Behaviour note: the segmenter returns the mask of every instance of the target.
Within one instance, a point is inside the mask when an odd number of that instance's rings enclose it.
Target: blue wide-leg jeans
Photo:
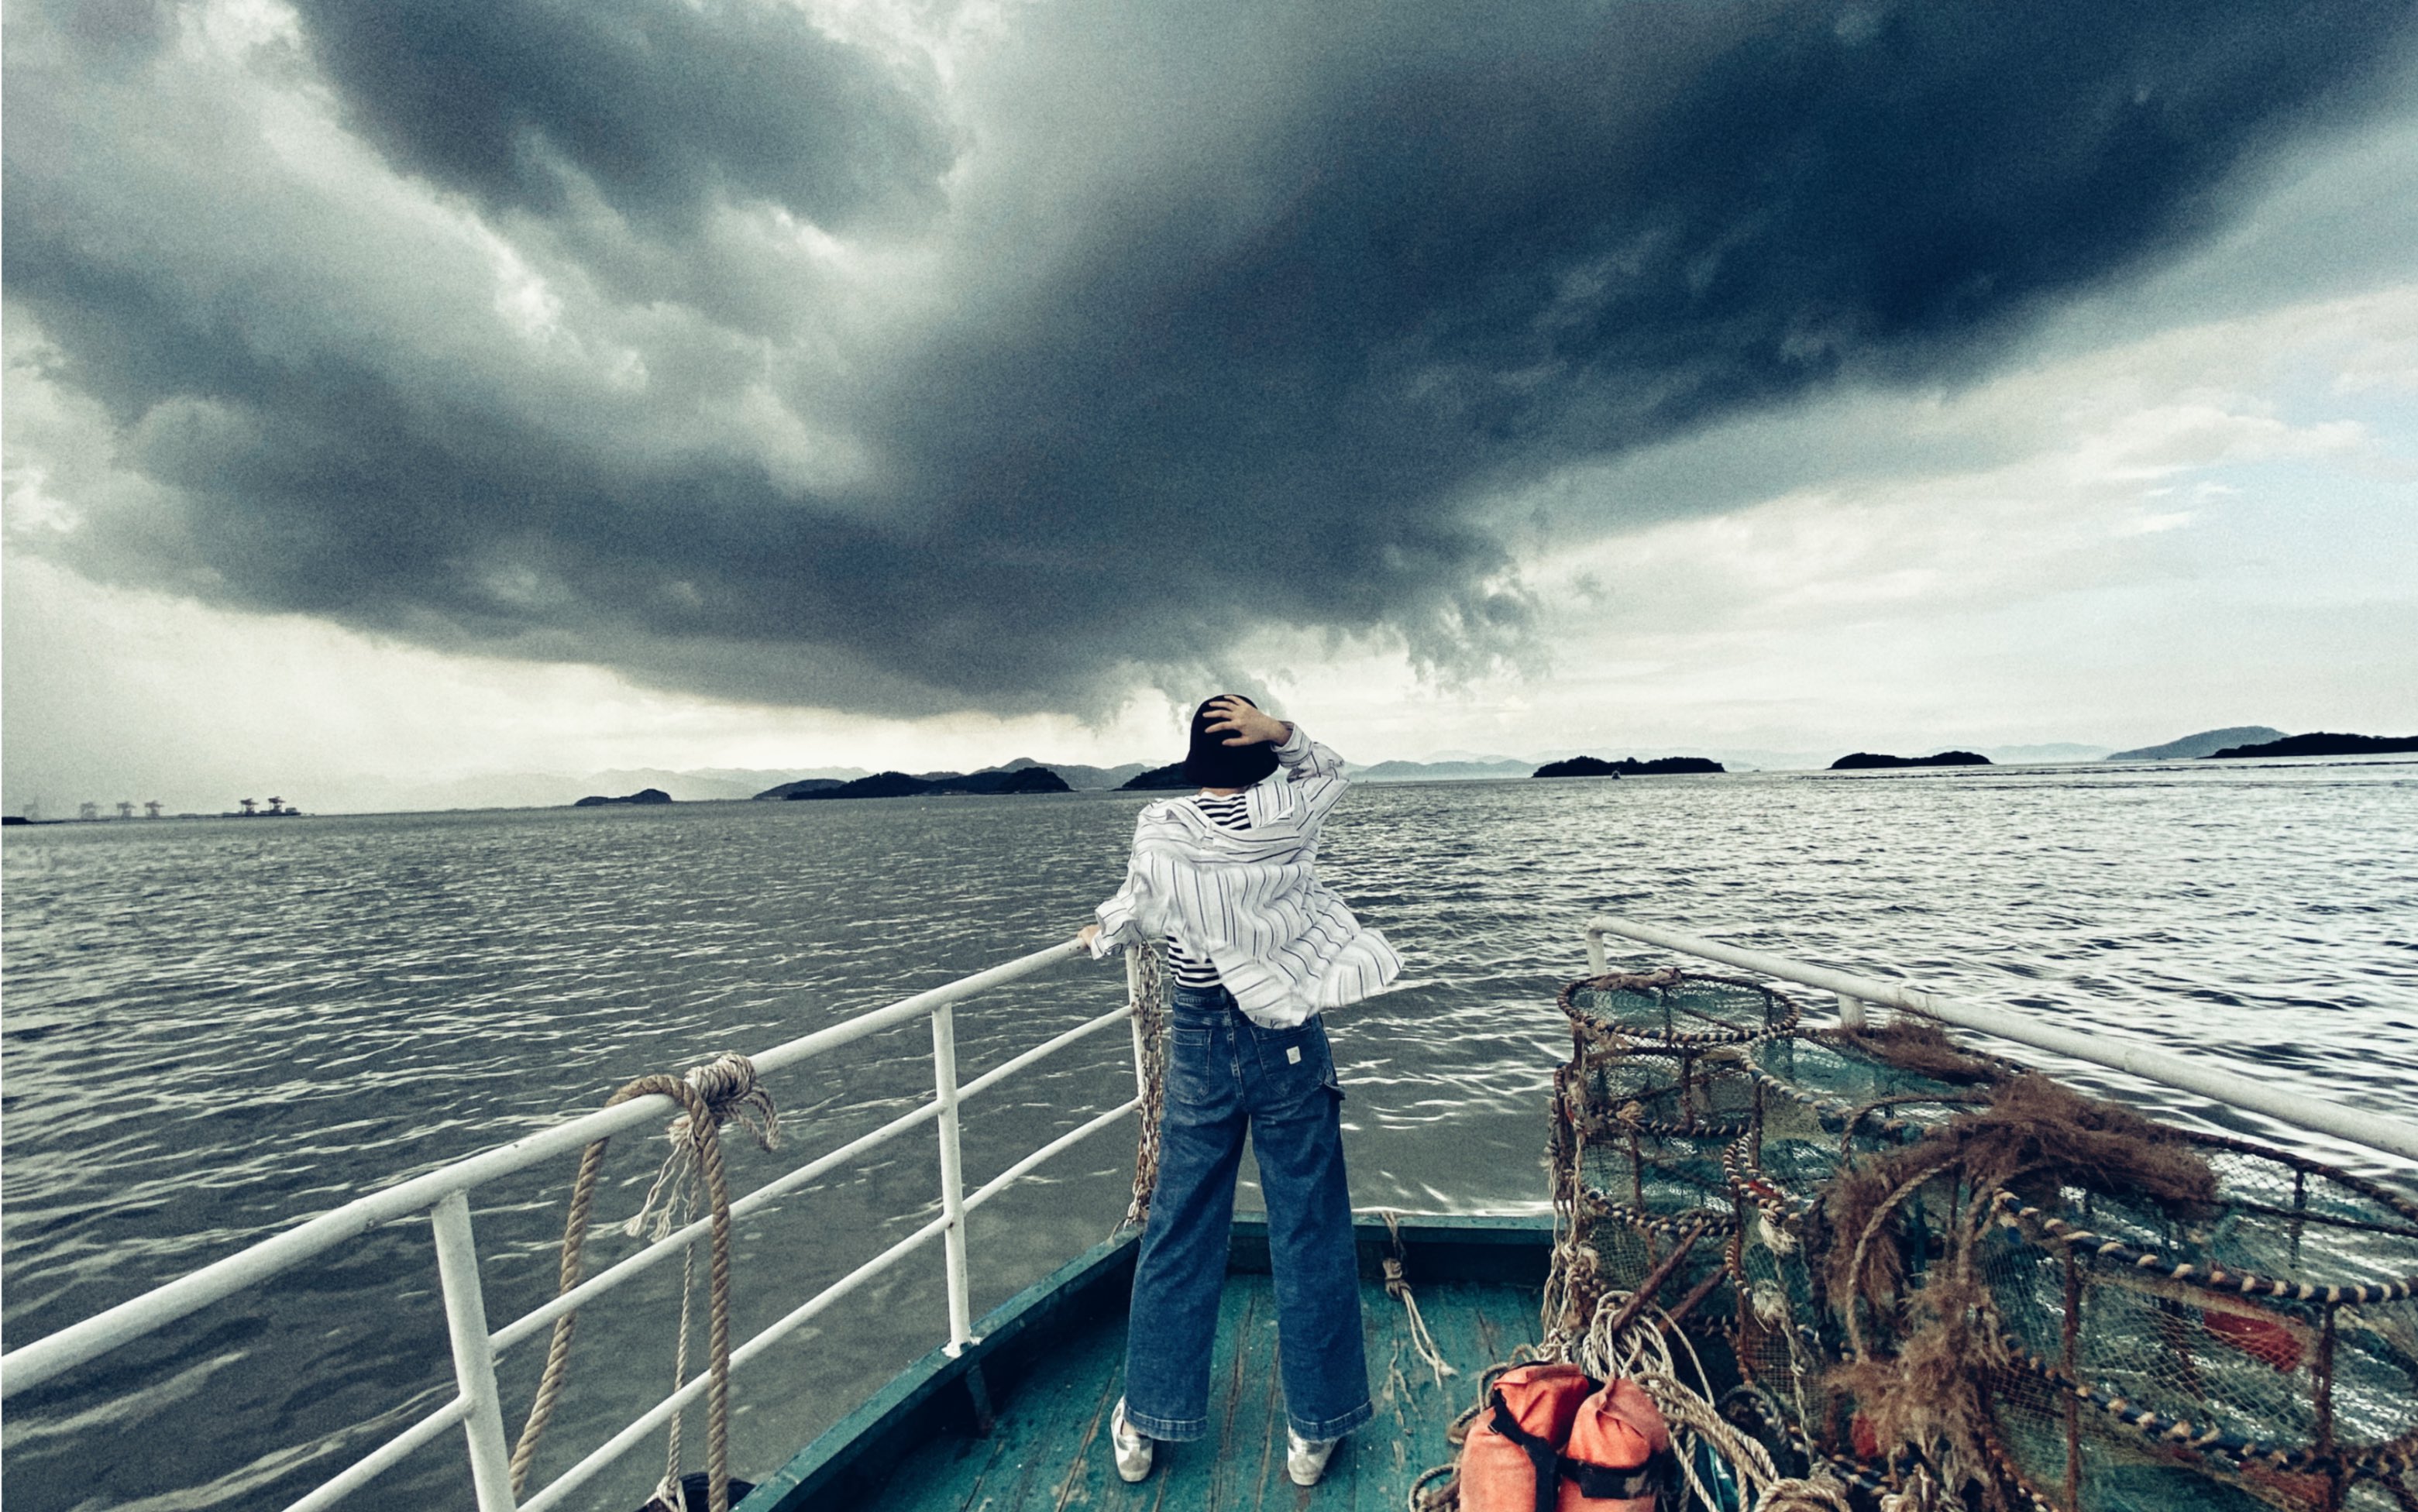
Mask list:
[[[1267,1212],[1282,1384],[1290,1427],[1306,1439],[1338,1438],[1370,1419],[1355,1252],[1340,1134],[1341,1092],[1321,1020],[1286,1030],[1263,1029],[1242,1014],[1225,989],[1176,989],[1157,1181],[1138,1256],[1129,1324],[1125,1389],[1127,1420],[1141,1433],[1163,1442],[1197,1439],[1208,1431],[1212,1352],[1226,1267],[1236,1179],[1247,1132],[1256,1153]]]

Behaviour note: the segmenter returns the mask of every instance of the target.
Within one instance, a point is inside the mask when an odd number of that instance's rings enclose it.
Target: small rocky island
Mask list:
[[[1906,768],[1922,768],[1988,766],[1992,764],[1986,756],[1967,751],[1948,751],[1926,756],[1913,757],[1857,751],[1831,763],[1829,770],[1842,771]]]
[[[649,787],[633,794],[620,797],[593,795],[578,799],[572,807],[590,807],[613,805],[650,805],[671,804],[674,801],[668,793],[659,788]]]
[[[844,783],[817,780],[786,785],[789,789],[781,796],[788,801],[808,801],[956,795],[1011,795],[1068,792],[1073,790],[1056,772],[1046,767],[1035,765],[1014,769],[1000,769],[967,774],[942,771],[920,776],[889,771]]]
[[[756,800],[783,801],[808,793],[839,787],[846,779],[824,777],[810,777],[781,784],[754,795]]]
[[[1679,774],[1717,774],[1726,772],[1722,763],[1703,757],[1675,756],[1642,760],[1632,757],[1609,762],[1585,755],[1540,766],[1531,775],[1537,778],[1658,775]]]
[[[2211,753],[2202,759],[2364,755],[2418,752],[2418,737],[2385,737],[2327,732],[2312,732],[2261,742],[2232,746]]]
[[[1183,761],[1142,771],[1123,783],[1118,791],[1147,791],[1189,789],[1198,786],[1185,776]]]

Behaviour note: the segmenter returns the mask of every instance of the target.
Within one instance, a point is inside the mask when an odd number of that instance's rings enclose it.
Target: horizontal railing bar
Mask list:
[[[320,1512],[463,1420],[468,1409],[467,1398],[456,1397],[429,1416],[422,1419],[287,1507],[283,1512]]]
[[[701,1375],[672,1393],[520,1506],[520,1512],[544,1512],[629,1451],[707,1389],[711,1375]],[[947,1229],[948,1219],[939,1217],[853,1271],[732,1352],[732,1373],[779,1339]],[[963,1208],[969,1212],[1043,1162],[1142,1107],[1139,1096],[1101,1115],[1025,1157],[967,1198]]]
[[[563,1292],[493,1334],[489,1342],[497,1354],[545,1327],[559,1316],[582,1306],[669,1258],[690,1243],[708,1234],[713,1222],[710,1214],[592,1276],[569,1292]],[[731,1217],[742,1217],[773,1203],[847,1161],[930,1121],[939,1113],[938,1104],[928,1103],[806,1164],[730,1204]]]
[[[920,1017],[940,1007],[969,999],[989,989],[1029,976],[1057,962],[1088,954],[1088,947],[1071,939],[922,992],[838,1026],[794,1039],[751,1058],[759,1076],[773,1074],[829,1050]]]
[[[1684,932],[1616,918],[1591,919],[1584,928],[1591,939],[1607,933],[1929,1016],[1977,1031],[2132,1075],[2418,1162],[2418,1124],[2286,1090],[2189,1058],[2104,1035],[2083,1033],[2039,1023],[2008,1012],[1882,980],[1832,970],[1724,944]]]
[[[1074,1028],[1016,1057],[960,1087],[958,1093],[961,1100],[992,1086],[1016,1072],[1081,1039],[1109,1027],[1128,1021],[1133,1015],[1129,1006],[1123,1006]]]
[[[28,1387],[384,1224],[425,1209],[446,1196],[535,1163],[576,1151],[589,1142],[665,1116],[678,1108],[673,1099],[656,1094],[591,1114],[430,1172],[344,1205],[0,1357],[0,1398]]]
[[[419,1212],[449,1195],[580,1149],[594,1141],[666,1118],[678,1109],[673,1099],[658,1094],[589,1113],[359,1199],[0,1357],[0,1399],[38,1383],[390,1221]],[[1087,950],[1072,939],[786,1043],[751,1058],[760,1076],[770,1074],[1029,974]]]
[[[1137,1096],[1029,1154],[967,1197],[963,1204],[965,1211],[971,1212],[1016,1180],[1061,1152],[1102,1130],[1142,1107],[1142,1099]]]
[[[680,1411],[704,1394],[712,1380],[709,1371],[685,1383],[522,1504],[519,1512],[545,1512],[632,1449]],[[733,1374],[771,1346],[875,1275],[897,1262],[947,1229],[947,1219],[936,1218],[840,1279],[734,1351],[729,1363]]]

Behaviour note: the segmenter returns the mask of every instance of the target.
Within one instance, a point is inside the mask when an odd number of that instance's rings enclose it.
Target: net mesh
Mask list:
[[[2418,1204],[2395,1190],[2288,1153],[2162,1126],[1953,1043],[1937,1026],[1911,1020],[1860,1031],[1807,1029],[1787,995],[1759,984],[1668,969],[1584,980],[1561,992],[1574,1049],[1557,1076],[1551,1166],[1562,1232],[1546,1306],[1551,1335],[1585,1336],[1601,1308],[1683,1249],[1653,1300],[1736,1374],[1722,1408],[1785,1465],[1824,1467],[1874,1496],[1929,1483],[1972,1507],[2165,1512],[2182,1507],[2418,1509]]]

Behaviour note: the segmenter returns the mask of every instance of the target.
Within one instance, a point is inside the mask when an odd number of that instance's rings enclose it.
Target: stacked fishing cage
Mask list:
[[[1976,1270],[1990,1300],[1993,1448],[2042,1499],[2061,1506],[2131,1512],[2176,1506],[2386,1509],[2418,1506],[2418,1205],[2382,1186],[2285,1152],[2204,1136],[2185,1136],[2183,1146],[2205,1161],[2213,1184],[2209,1201],[2161,1202],[2059,1181],[2054,1192],[2025,1193],[2019,1182],[1987,1194],[1982,1218],[1994,1231],[1976,1249]]]
[[[1868,1031],[1809,1030],[1787,995],[1755,983],[1670,969],[1573,982],[1561,995],[1574,1052],[1556,1075],[1552,1164],[1562,1230],[1547,1301],[1547,1330],[1565,1348],[1600,1333],[1625,1293],[1647,1285],[1664,1316],[1736,1373],[1722,1407],[1796,1474],[1821,1466],[1867,1495],[1935,1494],[1978,1507],[2130,1512],[2233,1506],[2418,1512],[2411,1473],[2418,1447],[2418,1205],[2378,1184],[2283,1152],[2168,1129],[1955,1044],[1935,1026],[1911,1020]]]

